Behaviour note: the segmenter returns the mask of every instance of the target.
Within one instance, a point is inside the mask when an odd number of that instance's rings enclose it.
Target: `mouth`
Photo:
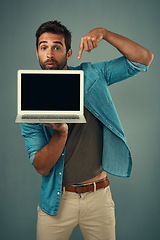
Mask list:
[[[56,63],[48,63],[45,65],[54,65]]]
[[[56,61],[48,61],[47,60],[46,65],[51,65],[56,64]]]
[[[46,69],[57,69],[57,65],[56,62],[47,62],[45,66]]]
[[[52,62],[45,63],[47,64],[45,65],[50,67],[55,65],[57,63],[53,62]]]

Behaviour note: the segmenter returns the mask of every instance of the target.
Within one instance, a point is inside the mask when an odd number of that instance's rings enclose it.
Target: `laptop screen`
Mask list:
[[[76,74],[53,74],[47,73],[49,74],[29,73],[22,73],[21,78],[21,110],[28,111],[80,111],[80,74],[74,73]]]

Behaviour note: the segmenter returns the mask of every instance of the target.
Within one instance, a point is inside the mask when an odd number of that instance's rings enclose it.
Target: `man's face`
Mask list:
[[[43,70],[51,70],[49,69],[56,70],[67,70],[67,60],[70,59],[71,55],[72,55],[72,51],[71,49],[66,53],[65,39],[64,39],[63,35],[48,33],[50,32],[45,32],[47,33],[43,33],[39,38],[38,45],[38,49],[36,52],[38,60],[40,65]]]

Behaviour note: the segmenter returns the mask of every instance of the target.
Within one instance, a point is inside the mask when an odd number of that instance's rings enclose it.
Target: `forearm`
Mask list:
[[[153,55],[149,50],[129,39],[125,37],[115,33],[111,32],[106,29],[102,28],[96,28],[91,31],[87,34],[81,38],[80,46],[78,55],[78,59],[80,59],[82,55],[83,49],[88,52],[90,52],[95,48],[98,46],[98,42],[99,42],[103,39],[115,47],[127,58],[132,61],[141,63],[147,65],[149,65],[153,59]]]
[[[103,39],[115,47],[128,59],[132,61],[141,63],[147,65],[149,65],[153,59],[153,54],[147,49],[133,41],[125,37],[115,33],[109,31],[105,29],[102,29],[103,33]]]
[[[63,132],[55,131],[49,143],[40,150],[37,153],[34,159],[33,164],[38,173],[39,173],[46,176],[49,175],[49,174],[51,170],[54,166],[60,157],[63,151],[67,138],[68,132]]]

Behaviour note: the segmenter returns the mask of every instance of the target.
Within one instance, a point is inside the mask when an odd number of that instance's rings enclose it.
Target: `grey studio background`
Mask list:
[[[159,94],[160,84],[159,77],[160,73],[159,60],[159,25],[160,19],[159,15],[160,5],[158,0],[120,0],[98,0],[100,1],[90,0],[72,1],[52,0],[38,1],[6,0],[1,3],[0,11],[1,35],[0,39],[1,43],[1,55],[0,100],[1,112],[0,165],[0,240],[34,240],[36,235],[36,223],[37,213],[36,213],[40,192],[41,178],[31,165],[27,156],[23,139],[21,136],[20,126],[15,124],[16,110],[17,79],[16,76],[18,69],[40,69],[35,52],[35,32],[41,23],[50,20],[58,19],[72,31],[72,43],[73,55],[68,64],[74,66],[78,65],[82,62],[88,61],[95,62],[107,60],[120,56],[119,52],[104,41],[100,42],[97,49],[90,53],[84,53],[80,62],[77,58],[80,38],[92,29],[98,27],[104,27],[112,31],[128,37],[151,50],[154,54],[155,58],[150,67],[148,73],[143,73],[133,78],[110,87],[111,94],[120,117],[133,157],[133,171],[130,179],[125,179],[114,177],[109,175],[113,197],[116,205],[116,232],[118,240],[141,240],[160,239],[159,217],[160,205],[159,173],[160,167],[160,151],[159,138],[160,130],[159,126],[160,110],[159,106],[160,100]],[[73,232],[70,239],[73,240],[79,240],[83,239],[78,226]]]

